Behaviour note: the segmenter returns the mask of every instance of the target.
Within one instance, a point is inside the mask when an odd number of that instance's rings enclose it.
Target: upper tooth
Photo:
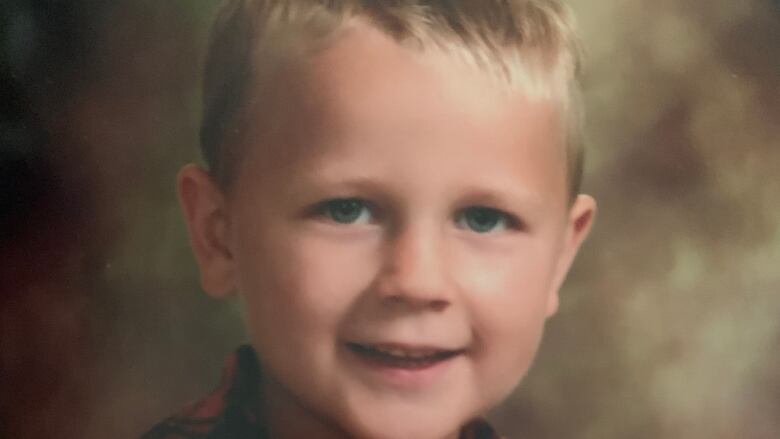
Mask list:
[[[391,355],[396,356],[400,356],[414,358],[421,358],[431,355],[435,352],[431,350],[417,351],[408,351],[401,348],[391,347],[376,346],[375,349],[380,352]]]

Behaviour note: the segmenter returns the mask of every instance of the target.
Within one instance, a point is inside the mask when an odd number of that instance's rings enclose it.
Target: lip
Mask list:
[[[370,343],[358,342],[345,342],[344,349],[353,363],[357,364],[360,369],[367,372],[374,378],[389,386],[407,389],[422,388],[433,384],[442,378],[450,367],[465,354],[466,350],[461,348],[453,349],[430,345],[389,342]]]

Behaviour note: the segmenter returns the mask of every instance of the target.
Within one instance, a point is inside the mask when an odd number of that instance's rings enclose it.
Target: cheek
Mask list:
[[[471,301],[474,309],[488,308],[488,314],[496,316],[515,316],[513,320],[534,315],[537,309],[543,308],[551,289],[555,268],[555,252],[553,247],[529,239],[519,241],[511,247],[499,248],[487,248],[463,247],[456,255],[452,272],[456,282],[466,298]]]
[[[297,338],[299,344],[311,343],[336,333],[343,318],[368,283],[366,273],[371,271],[371,259],[365,246],[344,246],[303,233],[280,233],[276,232],[247,238],[240,247],[241,251],[235,258],[243,263],[239,266],[239,290],[246,304],[247,322],[253,326],[253,332],[273,333],[275,337]]]
[[[551,293],[554,268],[554,253],[550,248],[529,242],[519,250],[500,252],[478,251],[462,252],[458,259],[458,282],[470,312],[474,330],[480,341],[480,353],[484,376],[492,376],[497,390],[513,387],[515,382],[523,376],[533,359],[544,327],[548,298]]]

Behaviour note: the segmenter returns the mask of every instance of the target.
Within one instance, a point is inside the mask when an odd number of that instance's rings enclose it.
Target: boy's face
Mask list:
[[[594,207],[591,198],[581,195],[572,206],[567,202],[563,130],[553,102],[528,100],[521,93],[502,90],[487,76],[444,55],[403,48],[370,28],[356,28],[304,65],[292,69],[263,97],[262,108],[251,110],[243,145],[245,155],[229,197],[223,197],[203,172],[191,166],[180,173],[180,191],[206,291],[219,296],[237,289],[243,300],[249,335],[269,378],[265,389],[271,415],[311,428],[349,432],[357,437],[434,438],[453,437],[460,426],[504,399],[530,367],[546,320],[558,308],[557,292],[579,244],[589,229]]]

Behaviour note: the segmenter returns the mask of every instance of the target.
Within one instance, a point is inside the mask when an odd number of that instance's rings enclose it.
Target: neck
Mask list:
[[[267,374],[262,374],[260,397],[259,417],[261,424],[265,426],[266,438],[271,439],[293,439],[306,438],[329,439],[357,439],[329,419],[323,414],[314,412],[305,406],[305,404],[293,395],[281,384]],[[442,439],[477,438],[488,437],[471,430],[476,424],[470,424],[463,430],[459,429]]]
[[[266,425],[268,434],[270,439],[295,439],[307,437],[322,439],[351,439],[351,436],[336,425],[328,420],[322,415],[311,411],[300,401],[278,382],[264,373],[263,378],[261,395],[261,417]]]

